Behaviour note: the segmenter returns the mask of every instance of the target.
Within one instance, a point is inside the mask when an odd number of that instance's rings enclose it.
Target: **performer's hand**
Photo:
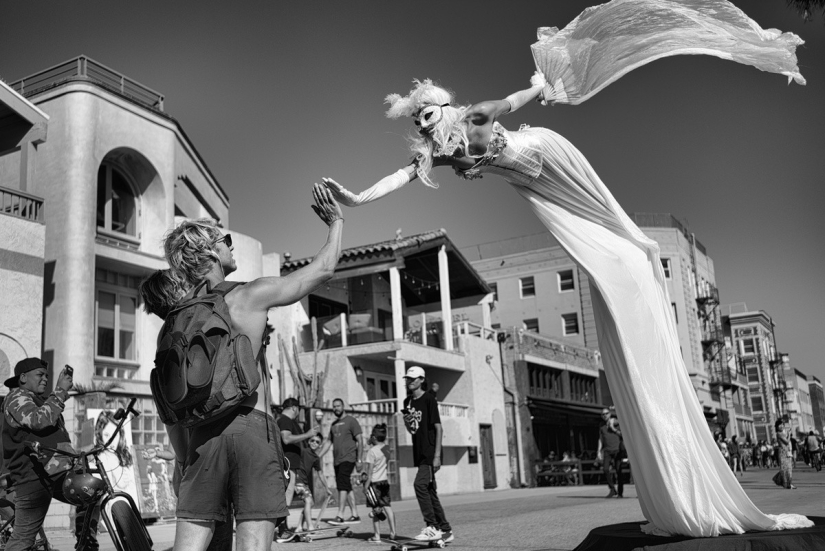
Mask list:
[[[343,220],[343,216],[340,205],[336,202],[328,188],[323,185],[315,183],[313,193],[315,204],[311,206],[315,212],[329,227],[335,220],[339,219]]]
[[[349,207],[353,207],[358,205],[358,197],[331,178],[322,178],[324,184],[338,202]]]
[[[543,105],[547,104],[546,98],[544,97],[544,93],[548,86],[548,83],[544,75],[541,71],[536,71],[530,80],[532,86],[541,86],[542,88],[537,97],[536,100]]]

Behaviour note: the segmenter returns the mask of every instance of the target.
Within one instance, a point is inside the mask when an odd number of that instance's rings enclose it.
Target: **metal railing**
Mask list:
[[[384,413],[397,413],[397,399],[390,399],[372,400],[364,402],[350,403],[351,409],[356,411]]]
[[[79,56],[14,82],[10,86],[17,92],[25,97],[30,97],[66,82],[73,80],[89,80],[109,90],[119,94],[144,106],[159,111],[163,112],[164,95],[108,67],[85,56]]]
[[[439,409],[439,413],[442,417],[463,418],[468,418],[469,406],[461,404],[456,404],[440,402],[438,403]]]
[[[18,190],[14,190],[3,187],[0,187],[0,213],[36,222],[43,223],[43,199]]]

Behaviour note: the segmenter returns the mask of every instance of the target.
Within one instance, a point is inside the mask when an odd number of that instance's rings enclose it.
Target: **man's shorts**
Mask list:
[[[375,494],[377,506],[386,507],[391,506],[390,486],[387,480],[370,483]]]
[[[308,485],[304,482],[297,481],[295,485],[294,490],[295,495],[299,497],[307,496],[311,498],[312,494],[310,489]]]
[[[334,466],[336,484],[338,491],[352,491],[352,483],[351,476],[355,466],[355,463],[351,462],[343,462]]]
[[[233,504],[236,520],[274,520],[288,515],[285,499],[286,482],[284,477],[281,439],[273,418],[259,411],[244,407],[211,423],[197,427],[192,431],[185,472],[181,484],[176,517],[183,519],[226,521],[228,514],[228,504]]]

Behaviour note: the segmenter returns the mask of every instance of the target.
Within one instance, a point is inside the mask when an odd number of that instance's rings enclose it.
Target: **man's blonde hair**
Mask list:
[[[215,244],[222,236],[215,220],[207,218],[193,220],[186,220],[169,232],[164,241],[164,250],[166,258],[173,270],[191,285],[195,285],[204,279],[211,268],[211,262],[220,260],[214,249]]]

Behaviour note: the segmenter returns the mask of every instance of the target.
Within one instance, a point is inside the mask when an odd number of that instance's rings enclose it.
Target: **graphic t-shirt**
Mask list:
[[[360,436],[362,432],[360,425],[353,417],[345,415],[333,422],[331,426],[331,440],[333,444],[333,451],[334,465],[338,465],[345,462],[355,463],[357,459],[357,440]]]
[[[411,425],[413,445],[413,458],[415,466],[432,464],[435,453],[436,435],[435,424],[441,424],[437,401],[430,392],[425,392],[422,396],[416,399],[409,395],[405,400],[405,405],[413,419]]]
[[[290,461],[290,470],[297,472],[301,469],[302,459],[302,449],[303,447],[299,441],[299,443],[283,444],[284,456]],[[293,436],[297,436],[303,433],[299,424],[293,419],[291,419],[285,415],[281,415],[276,421],[280,431],[290,431]]]
[[[372,482],[388,481],[388,463],[390,459],[390,452],[385,443],[379,443],[369,449],[366,455],[365,462],[373,465],[372,472]]]

